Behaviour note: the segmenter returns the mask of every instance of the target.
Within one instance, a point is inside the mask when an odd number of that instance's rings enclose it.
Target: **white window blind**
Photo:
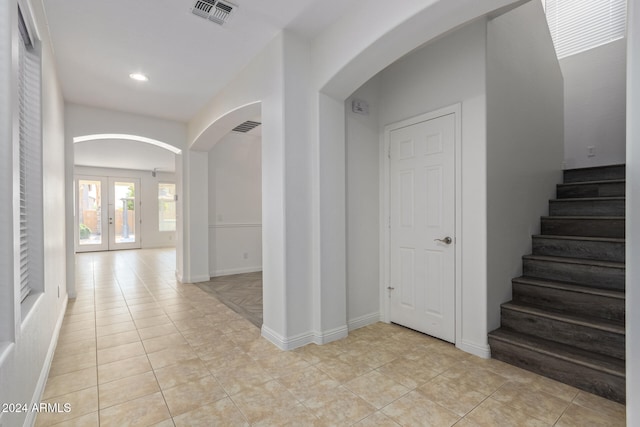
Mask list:
[[[624,37],[626,29],[626,0],[546,0],[545,7],[548,23],[558,58],[562,58],[591,49]]]
[[[20,298],[23,302],[34,288],[42,288],[43,273],[42,222],[42,148],[41,125],[40,57],[28,32],[21,12],[19,9],[19,26],[21,37],[18,55],[19,63],[18,88],[19,128],[19,234],[19,268]]]

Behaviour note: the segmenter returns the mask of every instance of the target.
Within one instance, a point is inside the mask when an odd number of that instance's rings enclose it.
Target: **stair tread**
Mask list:
[[[625,216],[568,216],[570,215],[564,216],[559,216],[542,216],[541,219],[551,219],[555,220],[559,219],[566,220],[625,220]]]
[[[586,185],[608,184],[619,183],[626,183],[626,179],[615,179],[611,180],[604,180],[586,181],[563,183],[557,184],[557,186],[565,186]]]
[[[543,261],[572,264],[589,265],[603,267],[618,268],[623,269],[626,267],[624,262],[605,261],[586,259],[579,258],[561,257],[555,256],[533,255],[524,255],[523,259]]]
[[[539,234],[531,236],[534,238],[555,239],[560,240],[585,241],[603,242],[614,243],[625,243],[625,238],[616,238],[600,237],[578,236],[573,236],[551,235],[545,235]]]
[[[542,308],[527,304],[511,302],[502,303],[501,307],[507,309],[560,321],[565,323],[569,323],[618,334],[625,335],[625,326],[617,322],[607,320],[598,318],[563,313],[547,310]]]
[[[512,279],[512,282],[562,290],[600,296],[625,300],[625,292],[607,289],[588,287],[565,282],[547,280],[525,276],[522,276],[517,278]]]
[[[540,353],[584,366],[616,376],[623,378],[625,377],[625,362],[617,358],[590,352],[572,347],[567,345],[520,333],[501,328],[488,333],[491,338],[502,341]]]
[[[618,167],[626,166],[626,163],[619,163],[617,164],[604,165],[596,166],[592,166],[576,168],[563,169],[563,171],[581,171],[593,169],[604,169]]]
[[[604,196],[602,197],[598,197],[576,198],[558,198],[549,200],[552,202],[577,202],[600,201],[624,201],[626,198],[623,196]]]

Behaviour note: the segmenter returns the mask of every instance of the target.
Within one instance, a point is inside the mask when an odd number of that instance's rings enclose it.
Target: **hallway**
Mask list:
[[[40,413],[35,425],[127,426],[295,425],[422,426],[625,426],[625,407],[494,360],[484,360],[458,350],[451,345],[398,326],[379,323],[351,332],[348,338],[322,346],[311,345],[285,353],[260,337],[259,329],[196,285],[177,283],[174,277],[175,253],[167,249],[77,254],[76,258],[77,300],[70,300],[42,401],[71,405],[71,412]]]

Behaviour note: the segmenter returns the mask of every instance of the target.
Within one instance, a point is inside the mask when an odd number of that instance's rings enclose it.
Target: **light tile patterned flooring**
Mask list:
[[[198,287],[174,281],[175,253],[170,250],[142,250],[76,255],[78,299],[69,303],[44,395],[45,402],[72,404],[71,413],[40,413],[35,425],[96,426],[399,426],[624,426],[625,407],[497,361],[479,359],[440,341],[394,325],[380,323],[351,332],[346,339],[322,346],[310,345],[291,352],[282,352],[261,337],[257,328]]]

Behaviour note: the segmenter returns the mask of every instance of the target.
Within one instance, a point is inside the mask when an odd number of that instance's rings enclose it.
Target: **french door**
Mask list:
[[[76,208],[76,239],[75,244],[76,252],[101,251],[141,248],[140,226],[140,204],[139,200],[140,180],[136,178],[106,177],[94,176],[76,176],[75,200]]]

